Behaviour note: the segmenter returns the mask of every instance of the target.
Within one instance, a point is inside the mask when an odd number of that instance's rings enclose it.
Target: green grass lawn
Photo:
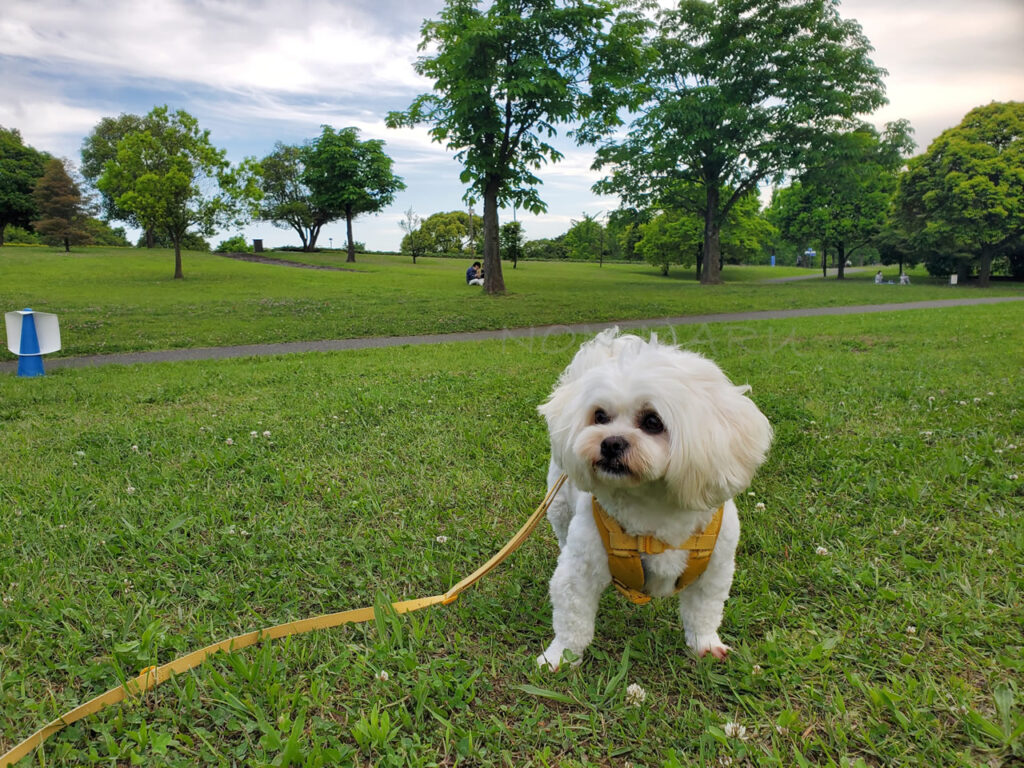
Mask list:
[[[758,284],[764,278],[810,273],[790,268],[725,268],[726,285],[712,288],[697,286],[690,273],[675,269],[667,279],[646,264],[581,264],[524,262],[515,270],[505,266],[508,295],[493,298],[464,283],[465,261],[423,258],[415,267],[408,258],[393,256],[360,256],[356,271],[307,270],[237,261],[211,254],[185,253],[185,280],[173,281],[173,255],[168,250],[86,249],[67,255],[55,248],[0,248],[0,305],[8,311],[28,306],[59,315],[64,356],[145,350],[374,336],[389,336],[718,313],[756,309],[782,309],[917,300],[957,296],[1024,294],[1022,286],[998,286],[982,292],[966,287],[955,289],[921,280],[909,287],[873,285],[871,269],[844,281],[814,281],[789,284]],[[344,265],[343,255],[279,253],[271,256]]]
[[[671,600],[636,608],[610,591],[603,598],[594,645],[580,668],[542,674],[532,661],[551,637],[547,587],[557,549],[546,523],[506,564],[449,607],[295,638],[217,659],[143,697],[70,727],[47,742],[44,765],[756,766],[1010,766],[1024,760],[1024,576],[1024,358],[1020,306],[998,306],[660,329],[719,361],[736,381],[747,382],[778,434],[769,460],[739,503],[743,529],[736,578],[721,632],[734,651],[725,663],[689,656]],[[0,376],[0,750],[140,669],[240,632],[316,614],[443,591],[498,549],[542,496],[548,447],[536,409],[582,339],[552,338],[195,363],[59,370],[37,380]],[[309,306],[330,306],[346,281],[369,276],[381,289],[357,294],[361,310],[408,295],[386,287],[396,279],[427,288],[409,302],[461,308],[463,319],[520,302],[548,312],[540,287],[569,297],[565,265],[525,265],[508,276],[513,295],[494,303],[463,292],[458,263],[366,265],[367,275],[273,271],[200,256],[186,258],[186,282],[173,285],[167,260],[130,254],[123,285],[110,285],[113,309],[76,299],[121,331],[153,295],[173,293],[194,304],[206,329],[222,311],[225,340],[245,336],[261,290],[281,298],[265,320],[290,317],[285,290],[318,288]],[[789,286],[697,291],[634,267],[594,268],[581,291],[592,298],[610,274],[622,282],[623,314],[635,296],[649,293],[651,315],[676,312],[713,294],[724,303],[798,302]],[[50,289],[64,303],[85,295],[85,275],[108,268],[88,254]],[[877,294],[874,285],[811,286],[816,301]],[[339,322],[322,335],[340,335],[345,312],[320,313]],[[626,699],[631,683],[647,691],[640,705]],[[921,299],[939,290],[913,287],[902,295]],[[175,302],[163,300],[153,314],[169,317]],[[176,337],[180,342],[195,332],[184,320]],[[453,298],[436,298],[451,281]]]

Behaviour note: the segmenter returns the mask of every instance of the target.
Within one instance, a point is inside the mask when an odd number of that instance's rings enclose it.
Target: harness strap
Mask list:
[[[592,497],[593,515],[606,552],[614,586],[635,604],[646,604],[651,598],[645,590],[646,579],[641,554],[659,554],[672,549],[690,551],[686,567],[675,583],[675,592],[680,591],[695,581],[705,570],[715,547],[723,518],[724,506],[718,509],[705,529],[691,536],[678,547],[674,547],[651,535],[635,535],[626,533],[618,522],[601,506],[596,497]]]

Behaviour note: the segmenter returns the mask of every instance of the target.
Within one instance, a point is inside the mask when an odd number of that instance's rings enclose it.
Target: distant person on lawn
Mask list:
[[[476,260],[466,272],[466,281],[467,285],[472,285],[483,286],[484,282],[483,277],[484,273],[480,262]]]
[[[875,275],[874,280],[875,284],[883,284],[883,278],[882,271],[878,270]]]

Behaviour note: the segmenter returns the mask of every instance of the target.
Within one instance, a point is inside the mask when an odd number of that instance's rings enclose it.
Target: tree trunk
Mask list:
[[[720,272],[720,227],[718,219],[719,195],[718,182],[707,184],[704,228],[703,261],[700,279],[702,285],[720,284],[722,282]]]
[[[845,244],[841,241],[838,245],[838,250],[837,279],[841,280],[845,279],[845,263],[846,259]]]
[[[347,241],[347,254],[346,263],[353,263],[356,261],[355,254],[355,248],[354,244],[352,222],[353,218],[351,205],[346,205],[346,212]]]
[[[63,241],[66,253],[70,253],[70,246],[69,239],[70,238],[67,237],[63,238]]]
[[[483,218],[484,238],[484,291],[489,294],[503,294],[505,289],[500,258],[498,239],[499,232],[498,217],[498,203],[497,199],[500,182],[499,176],[489,176],[486,183],[483,202],[484,208]]]
[[[823,275],[823,279],[827,278],[827,249],[823,244],[822,248],[821,265]]]
[[[991,268],[993,257],[993,250],[988,247],[983,247],[980,254],[978,267],[979,287],[988,287],[990,282]]]
[[[145,230],[145,238],[146,246],[149,250],[155,247],[155,234],[152,228]]]
[[[183,279],[181,252],[181,239],[177,237],[174,241],[175,261],[175,270],[174,279]]]

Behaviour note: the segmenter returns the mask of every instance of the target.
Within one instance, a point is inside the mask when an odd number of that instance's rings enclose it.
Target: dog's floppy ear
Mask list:
[[[770,423],[746,394],[750,387],[732,385],[720,371],[716,371],[720,377],[718,382],[705,381],[697,383],[701,390],[682,401],[669,406],[673,409],[672,421],[678,426],[671,432],[672,452],[667,478],[676,485],[681,505],[689,509],[709,509],[717,507],[749,486],[755,472],[764,460],[772,440],[773,433]]]

